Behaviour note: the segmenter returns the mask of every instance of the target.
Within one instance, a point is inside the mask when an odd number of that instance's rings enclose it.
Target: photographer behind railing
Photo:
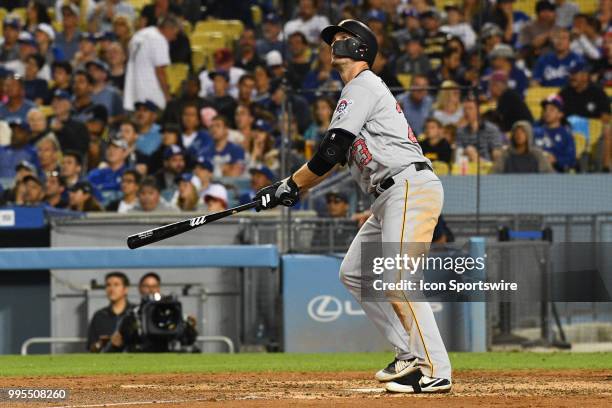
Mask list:
[[[140,279],[139,290],[142,299],[139,305],[129,310],[119,321],[110,341],[102,351],[107,352],[200,352],[194,344],[197,338],[196,321],[193,316],[183,316],[182,305],[175,295],[165,295],[160,294],[161,286],[161,279],[155,272],[149,272]]]

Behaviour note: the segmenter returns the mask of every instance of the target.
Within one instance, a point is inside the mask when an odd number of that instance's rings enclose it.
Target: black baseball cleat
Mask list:
[[[451,380],[440,378],[436,378],[425,376],[419,371],[406,375],[391,382],[386,383],[385,387],[387,391],[397,393],[409,393],[413,394],[422,393],[447,393],[451,391],[452,385]]]
[[[415,358],[408,360],[399,360],[396,358],[385,368],[378,371],[375,375],[375,379],[381,382],[388,382],[414,372],[418,369],[417,363],[417,359]]]

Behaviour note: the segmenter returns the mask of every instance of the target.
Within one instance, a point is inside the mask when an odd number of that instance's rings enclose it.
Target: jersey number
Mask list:
[[[357,139],[353,144],[351,148],[351,154],[352,158],[356,164],[360,171],[363,171],[364,166],[365,166],[372,161],[372,155],[369,150],[364,139]]]

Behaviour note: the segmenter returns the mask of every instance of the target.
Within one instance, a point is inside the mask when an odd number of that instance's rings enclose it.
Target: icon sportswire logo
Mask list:
[[[196,226],[203,225],[206,221],[206,216],[200,216],[198,217],[192,218],[190,221],[190,226],[194,227]]]
[[[307,309],[309,316],[314,320],[320,322],[331,322],[336,320],[343,314],[350,316],[364,315],[365,313],[362,309],[354,308],[350,300],[346,300],[342,303],[338,298],[327,295],[321,295],[312,298],[308,304]]]

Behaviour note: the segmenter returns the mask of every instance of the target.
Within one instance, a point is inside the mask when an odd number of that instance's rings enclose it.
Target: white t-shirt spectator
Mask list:
[[[327,17],[319,15],[314,15],[313,17],[306,21],[299,17],[286,23],[284,28],[285,38],[288,38],[289,35],[297,31],[302,32],[306,37],[309,43],[313,44],[317,44],[319,41],[321,31],[330,24]]]
[[[170,64],[169,46],[167,40],[156,27],[152,26],[139,30],[130,41],[129,46],[129,59],[126,72],[124,94],[124,108],[127,110],[134,110],[134,103],[142,101],[151,100],[161,109],[165,108],[166,102],[163,91],[156,76],[155,71],[156,67],[166,66]]]
[[[461,40],[468,51],[473,49],[476,43],[476,35],[474,31],[470,25],[466,23],[460,23],[455,25],[444,25],[440,27],[440,31],[457,37]]]

